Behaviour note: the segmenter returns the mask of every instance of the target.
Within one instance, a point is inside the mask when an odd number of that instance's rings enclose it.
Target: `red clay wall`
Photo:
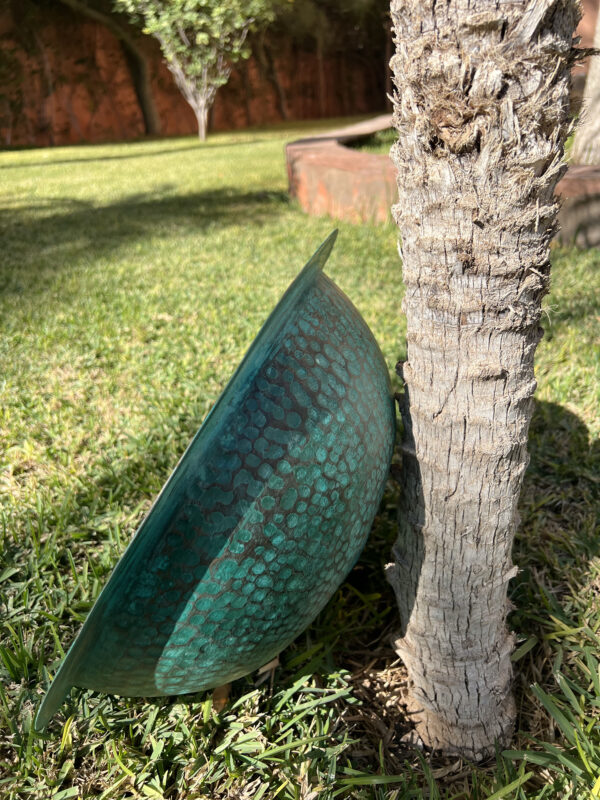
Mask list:
[[[144,124],[120,42],[102,25],[89,21],[56,2],[51,6],[40,6],[41,22],[26,32],[10,10],[0,11],[0,146],[30,146],[133,139],[144,136]],[[290,119],[303,119],[375,112],[382,110],[385,96],[385,60],[383,52],[379,63],[366,63],[346,58],[343,62],[340,57],[325,59],[320,79],[317,59],[313,53],[297,51],[287,42],[271,42],[279,81],[286,95]],[[256,60],[250,59],[234,71],[228,84],[219,91],[211,117],[211,129],[220,130],[267,124],[282,119],[275,89]],[[139,44],[150,56],[153,89],[164,136],[184,135],[196,132],[194,116],[176,88],[154,41],[144,36]],[[579,29],[583,46],[591,46],[599,0],[584,0],[584,17]],[[20,9],[20,0],[15,0],[13,8]],[[323,97],[319,97],[318,86],[323,88]]]
[[[144,133],[144,125],[121,44],[108,29],[57,4],[43,13],[42,24],[26,35],[9,10],[0,14],[0,127],[0,146],[71,144],[83,141],[94,142],[140,138]],[[367,113],[380,110],[384,104],[384,91],[376,88],[377,70],[381,70],[380,83],[385,83],[383,59],[369,71],[356,61],[327,58],[324,64],[323,98],[318,97],[318,66],[314,53],[297,51],[283,41],[271,48],[276,51],[275,65],[280,83],[286,95],[290,119],[299,119]],[[239,64],[226,86],[219,90],[210,121],[212,130],[232,129],[282,120],[275,88],[255,59]],[[153,90],[164,136],[192,134],[196,129],[194,115],[174,85],[170,74],[162,62],[158,45],[145,36],[139,44],[150,57]]]

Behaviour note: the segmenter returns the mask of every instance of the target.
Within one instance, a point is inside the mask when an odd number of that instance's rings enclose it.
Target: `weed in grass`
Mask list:
[[[316,621],[284,654],[273,683],[254,687],[252,676],[234,683],[229,704],[217,712],[208,693],[177,698],[125,699],[75,690],[46,734],[37,737],[30,726],[40,697],[126,543],[279,296],[335,222],[307,217],[287,200],[282,144],[303,134],[290,128],[216,136],[203,147],[190,139],[0,154],[4,193],[0,222],[6,232],[0,268],[0,720],[0,797],[39,800],[74,798],[313,798],[485,800],[593,796],[598,781],[597,687],[600,616],[597,531],[600,512],[598,434],[600,256],[595,251],[553,250],[554,276],[537,363],[538,401],[531,433],[532,457],[521,504],[523,522],[514,553],[521,570],[510,591],[515,608],[510,621],[520,643],[514,657],[520,729],[511,752],[481,767],[416,751],[404,738],[411,728],[402,708],[406,674],[388,643],[396,624],[393,594],[381,576],[395,536],[396,488],[391,481],[368,545],[355,569]],[[358,307],[379,340],[390,368],[405,354],[400,275],[394,228],[342,224],[337,247],[327,271]]]

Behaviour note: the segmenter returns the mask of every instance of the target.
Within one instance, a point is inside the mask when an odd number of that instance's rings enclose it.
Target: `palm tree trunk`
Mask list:
[[[527,436],[536,385],[532,363],[540,335],[541,302],[549,282],[549,248],[557,211],[553,190],[562,170],[562,149],[568,128],[569,68],[572,61],[572,36],[578,16],[576,0],[524,0],[500,4],[486,0],[450,0],[425,4],[420,0],[391,0],[392,16],[397,42],[392,64],[397,89],[393,121],[400,137],[391,154],[398,171],[399,204],[393,209],[401,233],[409,361],[403,366],[403,498],[398,537],[388,575],[398,598],[402,628],[396,647],[407,666],[411,682],[409,708],[422,741],[430,747],[477,760],[493,755],[495,742],[506,743],[514,726],[515,708],[511,690],[513,638],[506,627],[508,581],[517,573],[511,558],[519,492],[528,460]]]
[[[578,128],[573,143],[571,155],[572,161],[577,164],[600,165],[600,56],[593,56],[590,60],[589,68],[584,91],[582,109],[582,123]],[[600,51],[600,12],[596,22],[594,41],[594,48]]]

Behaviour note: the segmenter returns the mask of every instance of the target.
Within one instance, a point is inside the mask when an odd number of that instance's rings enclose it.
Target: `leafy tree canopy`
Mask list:
[[[227,82],[233,63],[250,55],[246,40],[250,28],[268,24],[274,17],[276,0],[170,0],[115,0],[115,9],[124,11],[148,33],[159,41],[165,60],[181,92],[196,114],[200,138],[205,139],[207,117],[218,88]]]

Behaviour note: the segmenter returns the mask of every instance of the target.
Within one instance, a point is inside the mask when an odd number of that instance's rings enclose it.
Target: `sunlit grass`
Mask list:
[[[305,127],[215,135],[203,146],[194,139],[1,153],[3,250],[0,256],[0,604],[0,796],[40,798],[310,798],[490,797],[563,797],[572,783],[575,797],[589,797],[600,768],[597,727],[596,640],[600,630],[598,515],[599,511],[600,257],[595,251],[555,250],[553,283],[537,363],[539,401],[531,435],[532,460],[522,501],[523,524],[514,555],[522,570],[511,591],[517,609],[510,620],[521,644],[515,664],[521,731],[514,746],[542,754],[524,763],[513,755],[483,769],[418,754],[400,741],[410,726],[394,696],[403,688],[404,674],[388,643],[395,621],[392,595],[381,575],[394,537],[395,489],[391,483],[370,542],[356,569],[312,627],[284,654],[271,691],[269,682],[255,688],[253,675],[234,684],[230,705],[217,712],[209,693],[149,702],[76,692],[43,738],[33,734],[30,722],[50,678],[124,546],[280,295],[333,226],[341,233],[326,271],[356,303],[379,341],[391,371],[405,351],[400,270],[393,227],[354,226],[305,215],[288,200],[283,144],[306,133]],[[530,738],[564,749],[572,765],[542,762],[549,751]],[[576,744],[565,735],[556,708],[580,730]]]

